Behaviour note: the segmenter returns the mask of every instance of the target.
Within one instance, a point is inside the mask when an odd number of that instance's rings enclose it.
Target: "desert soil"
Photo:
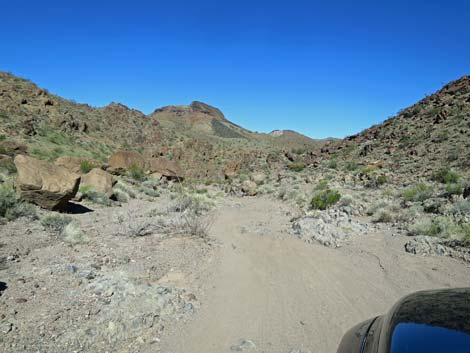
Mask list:
[[[438,288],[469,286],[470,282],[469,266],[452,259],[443,257],[420,257],[406,253],[403,248],[407,236],[384,233],[363,236],[358,234],[345,246],[335,249],[312,244],[307,244],[291,235],[289,220],[292,216],[286,207],[272,200],[253,198],[229,202],[219,210],[211,235],[220,242],[221,247],[202,285],[201,307],[190,322],[179,325],[162,340],[162,351],[170,353],[215,353],[237,351],[284,353],[297,352],[327,353],[335,351],[344,332],[356,323],[387,311],[394,302],[404,295],[419,290]]]
[[[315,244],[307,244],[292,233],[291,220],[295,213],[287,204],[268,198],[226,198],[214,212],[214,221],[208,240],[194,238],[151,235],[140,237],[118,236],[117,215],[123,213],[137,219],[159,207],[164,211],[166,203],[135,200],[121,207],[98,208],[92,213],[73,215],[90,238],[89,243],[73,247],[68,246],[44,231],[38,222],[32,224],[19,220],[2,226],[0,252],[4,260],[0,268],[0,281],[4,283],[0,298],[1,329],[0,352],[106,352],[217,353],[238,351],[276,353],[306,352],[317,353],[334,353],[344,332],[354,324],[387,311],[393,303],[405,294],[424,289],[468,286],[470,282],[469,264],[446,257],[412,255],[403,250],[407,237],[392,228],[375,228],[373,233],[355,234],[340,248],[334,249]]]

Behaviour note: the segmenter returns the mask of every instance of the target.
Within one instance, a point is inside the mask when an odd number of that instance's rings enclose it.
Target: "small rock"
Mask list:
[[[95,278],[96,277],[95,273],[91,270],[83,270],[77,273],[77,275],[78,278],[84,278],[90,280]]]
[[[0,332],[3,332],[1,333],[6,334],[12,331],[14,326],[12,323],[8,322],[4,322],[0,323]]]
[[[72,274],[77,272],[78,271],[78,267],[73,264],[69,264],[66,266],[66,270],[71,273],[72,273]]]
[[[231,351],[238,352],[240,352],[248,350],[255,349],[256,347],[255,343],[253,341],[249,340],[242,339],[235,345],[231,346]]]

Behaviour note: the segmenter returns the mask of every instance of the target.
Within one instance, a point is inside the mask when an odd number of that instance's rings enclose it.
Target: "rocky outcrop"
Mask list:
[[[369,230],[367,224],[358,222],[352,219],[347,213],[340,210],[332,209],[321,213],[316,217],[303,217],[295,221],[292,226],[294,234],[307,243],[318,243],[324,246],[335,248],[338,247],[353,234],[366,234]]]
[[[128,169],[132,167],[136,167],[141,169],[145,169],[146,164],[143,156],[136,152],[130,151],[126,151],[122,150],[115,153],[110,157],[108,163],[109,167],[108,169],[111,173],[116,174],[120,174],[125,173]]]
[[[176,161],[170,160],[163,158],[154,158],[147,161],[146,169],[150,172],[150,174],[160,175],[169,179],[182,179],[184,176],[182,170],[180,166]]]
[[[209,105],[202,102],[195,101],[190,104],[190,108],[191,108],[193,112],[198,112],[212,116],[221,120],[225,120],[224,114],[217,108],[214,107]]]
[[[98,161],[82,157],[67,156],[64,156],[57,158],[55,162],[54,163],[55,165],[64,167],[70,171],[77,174],[83,174],[82,166],[85,162],[86,163],[91,166],[96,167],[97,167],[101,164]]]
[[[447,240],[436,237],[418,235],[405,244],[405,251],[412,254],[426,256],[433,255],[446,256],[470,262],[470,250],[458,241],[452,240]]]
[[[91,187],[95,191],[106,195],[110,198],[113,194],[113,187],[118,181],[109,173],[103,170],[98,168],[94,168],[88,173],[82,177],[81,185],[87,187]]]
[[[80,181],[80,175],[71,172],[65,168],[45,161],[38,160],[34,158],[22,155],[15,156],[14,162],[18,172],[16,183],[17,191],[20,198],[24,200],[38,205],[44,208],[52,210],[60,210],[66,207],[68,201],[74,197],[78,190]]]

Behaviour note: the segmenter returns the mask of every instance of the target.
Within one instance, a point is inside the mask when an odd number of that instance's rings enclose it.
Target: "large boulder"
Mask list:
[[[103,170],[98,168],[94,168],[88,173],[83,176],[81,180],[81,186],[90,187],[95,191],[106,195],[110,198],[113,194],[113,187],[118,181],[109,173]]]
[[[66,207],[68,201],[74,197],[78,190],[80,182],[80,175],[71,172],[65,168],[51,163],[23,155],[17,155],[14,160],[15,165],[18,173],[16,184],[18,194],[21,199],[28,201],[50,210],[60,210]]]
[[[109,167],[108,169],[111,173],[116,174],[120,174],[125,173],[128,169],[132,167],[136,167],[142,169],[144,169],[146,165],[144,157],[140,154],[136,152],[130,151],[126,151],[122,150],[115,153],[110,157],[108,163]]]
[[[97,167],[101,164],[98,161],[83,157],[63,156],[56,159],[54,163],[56,165],[64,167],[70,171],[74,173],[81,174],[88,172],[83,170],[82,171],[82,166],[90,166],[93,168]]]
[[[182,179],[184,176],[182,170],[180,166],[176,161],[170,160],[163,158],[154,158],[147,161],[147,170],[153,175],[160,175],[169,179]]]

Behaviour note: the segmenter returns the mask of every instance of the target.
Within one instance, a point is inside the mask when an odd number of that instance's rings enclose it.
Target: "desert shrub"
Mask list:
[[[245,173],[241,173],[240,175],[239,173],[239,178],[240,182],[245,182],[243,181],[249,180],[249,176]]]
[[[470,214],[470,200],[462,200],[457,202],[452,206],[451,210],[451,213],[456,214]]]
[[[125,214],[118,215],[117,219],[117,223],[120,227],[119,235],[134,237],[138,237],[145,236],[155,233],[159,228],[156,224],[145,218],[140,217],[140,215],[131,211],[129,211]]]
[[[328,188],[316,191],[313,196],[310,203],[312,209],[319,210],[324,210],[336,203],[341,199],[341,195],[337,190],[333,190]]]
[[[14,207],[15,207],[18,201],[16,195],[15,191],[11,185],[7,184],[3,184],[1,185],[0,186],[0,215],[1,217],[5,217],[8,211]]]
[[[33,205],[29,203],[20,201],[16,203],[16,205],[7,211],[5,217],[9,220],[13,220],[19,218],[24,217],[35,220],[38,219],[37,212],[37,208]]]
[[[453,170],[449,168],[445,167],[440,169],[434,173],[433,178],[435,181],[446,184],[456,183],[459,181],[460,177],[458,173]]]
[[[15,174],[17,171],[16,167],[12,159],[5,159],[1,161],[0,162],[0,171],[4,172],[8,175]]]
[[[73,245],[80,244],[84,244],[88,242],[89,240],[86,234],[82,231],[78,222],[74,221],[72,221],[65,226],[61,232],[64,241],[68,243]]]
[[[88,186],[84,186],[80,187],[79,191],[82,195],[83,199],[88,200],[96,204],[98,204],[106,206],[111,206],[112,203],[108,196],[102,193],[95,191],[92,187]]]
[[[378,177],[377,175],[376,181],[378,185],[383,185],[387,183],[388,179],[386,175],[379,175]]]
[[[119,181],[114,187],[115,193],[116,191],[120,191],[125,194],[126,194],[127,197],[132,199],[136,198],[136,194],[132,188],[126,184],[122,182]]]
[[[418,202],[423,201],[431,197],[432,193],[432,188],[424,183],[420,183],[413,186],[411,186],[404,190],[402,195],[405,201]]]
[[[445,238],[461,240],[466,242],[470,241],[470,223],[457,223],[452,217],[446,216],[441,216],[432,219],[428,218],[423,218],[408,227],[408,231],[410,235],[420,235],[435,236]]]
[[[333,169],[337,169],[337,162],[336,158],[331,158],[328,162],[327,166],[329,167],[327,168]]]
[[[372,165],[368,165],[368,166],[363,167],[360,172],[360,174],[365,175],[369,175],[373,173],[377,168],[376,167]]]
[[[152,179],[147,179],[149,180],[145,180],[140,186],[138,190],[148,196],[153,197],[158,197],[161,195],[160,194],[156,189],[159,184],[158,180]]]
[[[326,179],[322,179],[322,181],[321,179],[315,187],[314,190],[316,190],[316,191],[328,189],[328,181]]]
[[[394,221],[395,220],[394,215],[387,210],[386,209],[382,209],[375,213],[372,221],[376,223],[390,223]]]
[[[122,203],[126,203],[129,201],[129,197],[128,194],[120,190],[115,189],[113,193],[113,196],[115,200]]]
[[[443,222],[436,219],[422,218],[413,224],[408,227],[408,231],[410,235],[419,235],[436,236],[443,233],[445,226]]]
[[[212,217],[198,215],[195,211],[189,208],[163,211],[158,209],[152,210],[145,215],[129,212],[118,216],[117,222],[121,228],[119,232],[120,235],[135,237],[147,236],[156,233],[166,235],[189,235],[201,237],[206,237],[212,224]]]
[[[18,199],[14,189],[10,183],[5,183],[0,185],[0,217],[6,218],[8,220],[13,220],[22,217],[27,217],[32,219],[36,219],[37,217],[36,207],[28,203],[22,201]]]
[[[80,171],[85,174],[89,172],[94,168],[96,167],[93,163],[87,160],[85,160],[80,163]]]
[[[144,170],[142,168],[135,164],[132,164],[128,169],[128,176],[138,181],[144,181],[146,177],[145,174]]]
[[[283,187],[279,189],[276,196],[277,196],[278,199],[284,201],[286,200],[287,190],[285,187]]]
[[[461,195],[463,192],[463,188],[461,184],[459,183],[449,183],[447,184],[445,189],[447,194],[450,195]]]
[[[306,149],[301,147],[297,148],[294,148],[290,151],[294,154],[301,155],[305,153],[306,151]]]
[[[374,204],[366,210],[366,214],[370,216],[374,215],[376,212],[388,206],[388,203],[384,201],[382,201]]]
[[[340,201],[340,206],[349,206],[353,204],[353,200],[352,196],[348,195],[344,196],[343,196]]]
[[[358,164],[354,161],[348,161],[345,166],[345,169],[349,171],[354,171],[358,169]]]
[[[61,233],[67,225],[73,221],[73,219],[69,216],[62,215],[58,214],[53,214],[45,216],[41,220],[41,224],[47,229],[55,233]]]
[[[295,162],[297,163],[292,163],[288,165],[288,169],[295,172],[300,172],[304,170],[306,166],[305,165],[304,163],[300,162]]]
[[[189,235],[203,238],[207,237],[210,229],[212,225],[212,218],[208,217],[202,217],[192,212],[187,213],[183,213],[172,219],[171,222],[165,224],[166,229],[169,233],[176,234]]]
[[[159,197],[160,195],[160,193],[154,189],[146,186],[145,185],[141,185],[138,190],[148,196],[153,197]]]
[[[169,210],[173,212],[182,212],[189,211],[194,213],[197,215],[201,215],[211,210],[214,206],[214,202],[205,195],[195,194],[184,194],[177,197],[173,205],[171,205]]]

